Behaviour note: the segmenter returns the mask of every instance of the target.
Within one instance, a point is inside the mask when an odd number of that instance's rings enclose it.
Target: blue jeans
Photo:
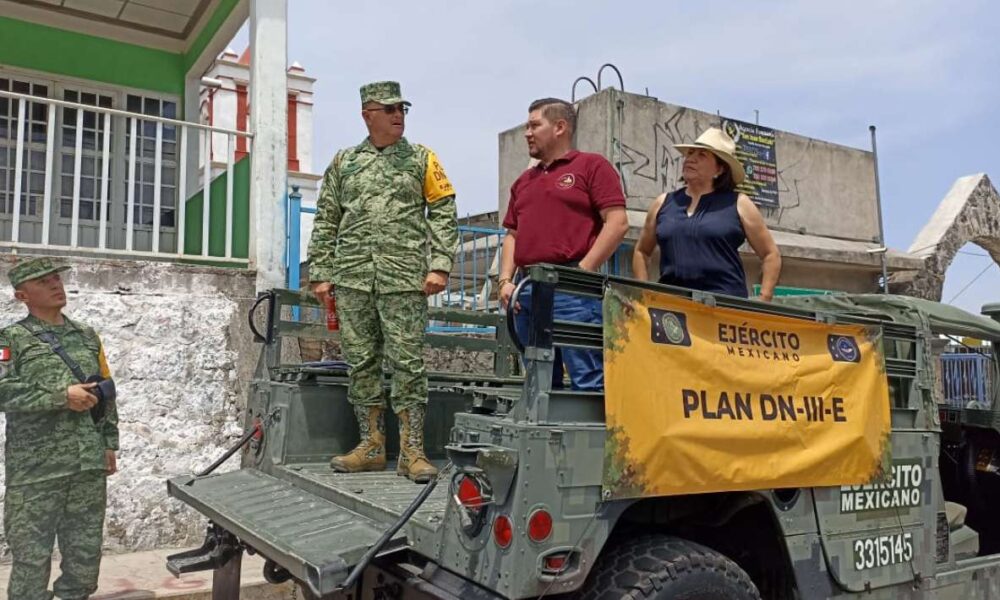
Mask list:
[[[572,389],[584,391],[600,391],[604,389],[603,356],[602,351],[571,348],[555,348],[555,358],[553,366],[552,388],[563,388],[563,364],[569,373]],[[555,320],[602,324],[602,305],[599,299],[589,298],[562,293],[556,293],[554,297],[553,310]],[[522,342],[527,343],[531,314],[531,283],[524,287],[519,299],[520,311],[515,314],[516,329]]]

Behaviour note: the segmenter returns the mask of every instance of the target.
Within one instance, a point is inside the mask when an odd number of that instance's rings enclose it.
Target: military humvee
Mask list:
[[[357,441],[342,364],[286,364],[280,359],[283,338],[328,335],[322,326],[299,320],[297,311],[316,305],[306,294],[279,290],[260,296],[268,311],[260,365],[249,394],[242,465],[239,470],[179,477],[168,481],[169,493],[207,516],[211,523],[204,547],[172,557],[167,564],[173,573],[215,568],[215,598],[237,598],[241,552],[255,552],[266,558],[265,577],[275,583],[294,579],[308,598],[532,598],[561,595],[577,598],[1000,598],[1000,414],[1000,385],[994,351],[991,406],[952,406],[944,403],[934,369],[936,340],[945,335],[1000,341],[1000,322],[932,302],[891,295],[810,296],[767,304],[542,265],[529,269],[534,310],[530,330],[510,335],[510,316],[442,310],[432,311],[432,319],[496,326],[496,339],[428,335],[428,344],[495,352],[494,373],[432,373],[427,436],[428,454],[444,468],[439,485],[418,486],[393,473],[338,474],[327,467],[331,455],[350,449]],[[602,495],[602,464],[606,455],[604,395],[551,388],[554,349],[563,346],[602,348],[603,334],[600,326],[554,321],[550,310],[555,291],[600,297],[609,280],[637,286],[754,314],[768,313],[813,321],[868,324],[881,328],[891,406],[891,479],[871,485],[685,495],[614,501]],[[1000,320],[1000,304],[987,311]]]

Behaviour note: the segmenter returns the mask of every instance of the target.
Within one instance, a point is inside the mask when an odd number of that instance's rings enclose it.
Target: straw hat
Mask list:
[[[707,150],[726,163],[730,168],[734,182],[739,186],[745,179],[745,170],[743,164],[735,156],[735,141],[721,129],[712,127],[708,129],[699,136],[693,144],[675,144],[673,147],[681,150],[698,148]]]

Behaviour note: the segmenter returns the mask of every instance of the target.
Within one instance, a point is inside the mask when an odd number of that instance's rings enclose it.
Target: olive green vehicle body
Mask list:
[[[602,347],[602,327],[536,318],[521,353],[512,340],[505,315],[438,310],[431,319],[496,327],[496,336],[428,335],[428,345],[495,353],[492,373],[431,373],[426,445],[429,456],[447,469],[436,489],[380,551],[355,588],[342,589],[346,575],[423,489],[390,471],[376,473],[336,474],[327,467],[330,456],[350,449],[358,440],[343,367],[299,365],[282,362],[282,339],[332,336],[320,325],[293,318],[293,311],[310,310],[316,303],[298,292],[273,291],[260,364],[247,401],[246,428],[262,423],[262,435],[244,448],[241,469],[199,477],[178,477],[168,482],[169,493],[201,512],[242,547],[254,550],[318,597],[528,598],[571,593],[588,585],[588,574],[602,553],[640,533],[659,532],[701,543],[731,558],[750,575],[763,598],[952,598],[965,600],[1000,597],[1000,512],[1000,476],[970,469],[968,462],[999,447],[996,416],[992,410],[953,410],[943,404],[935,371],[934,340],[941,334],[1000,340],[1000,323],[938,304],[894,296],[814,296],[767,304],[615,278],[609,278],[714,305],[820,321],[876,324],[882,327],[892,407],[892,460],[897,481],[883,486],[771,490],[609,501],[601,497],[605,439],[603,394],[551,389],[554,347]],[[530,268],[534,307],[541,314],[555,291],[600,296],[608,277],[544,265]],[[463,506],[454,483],[465,472],[488,484],[480,506]],[[538,542],[529,537],[529,519],[540,509],[552,515],[551,533]],[[499,545],[494,527],[498,516],[509,517],[514,532],[507,548]],[[395,421],[388,421],[390,464],[398,446]],[[563,556],[563,566],[553,569],[547,558]]]

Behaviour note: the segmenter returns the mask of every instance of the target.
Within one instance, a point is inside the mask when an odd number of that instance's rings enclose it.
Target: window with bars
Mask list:
[[[159,202],[161,231],[177,227],[180,131],[177,125],[160,124],[143,116],[177,119],[179,104],[176,98],[151,96],[126,90],[84,88],[82,84],[41,79],[0,69],[0,91],[50,98],[94,108],[90,110],[71,106],[55,106],[30,100],[26,102],[21,147],[20,182],[16,182],[19,112],[19,99],[0,96],[0,236],[9,235],[16,205],[20,216],[19,241],[35,244],[46,238],[61,246],[72,240],[83,248],[106,243],[108,248],[121,249],[128,245],[129,191],[133,191],[132,222],[140,237],[133,238],[136,250],[152,248],[155,205]],[[131,128],[134,119],[136,125],[134,179],[130,179]],[[98,109],[119,109],[139,114],[137,118],[99,113]],[[48,185],[52,200],[48,215],[55,220],[45,226],[45,193]],[[105,194],[107,199],[107,228],[98,228]],[[175,238],[159,238],[158,248],[174,248]],[[14,205],[14,190],[20,186],[20,204]],[[156,189],[157,157],[159,161],[159,185]],[[79,229],[71,228],[75,216]]]
[[[154,222],[153,216],[155,205],[155,179],[157,122],[139,119],[136,126],[136,144],[134,194],[133,217],[135,225],[152,226]],[[176,222],[178,150],[177,146],[178,132],[176,126],[164,124],[161,132],[160,227],[175,227]],[[177,103],[173,101],[126,94],[126,111],[173,119],[177,118]],[[126,124],[126,139],[124,157],[126,169],[131,156],[131,117]],[[127,219],[127,211],[123,218]]]
[[[20,214],[26,217],[39,216],[42,209],[45,180],[45,146],[47,141],[48,105],[29,101],[25,105],[25,118],[22,142],[22,162],[20,200]],[[17,138],[20,116],[19,100],[0,96],[0,213],[12,214],[14,210],[15,178],[17,159]],[[49,86],[10,78],[0,78],[0,90],[42,97],[48,97]]]
[[[105,131],[106,123],[104,115],[93,111],[83,110],[81,118],[79,109],[66,107],[61,110],[60,153],[60,190],[59,217],[71,219],[76,191],[74,184],[78,123],[81,127],[80,164],[79,219],[95,221],[100,218],[99,210],[102,188],[104,135],[113,135],[112,131]],[[70,90],[63,90],[63,100],[86,105],[113,108],[113,97],[108,95]]]

